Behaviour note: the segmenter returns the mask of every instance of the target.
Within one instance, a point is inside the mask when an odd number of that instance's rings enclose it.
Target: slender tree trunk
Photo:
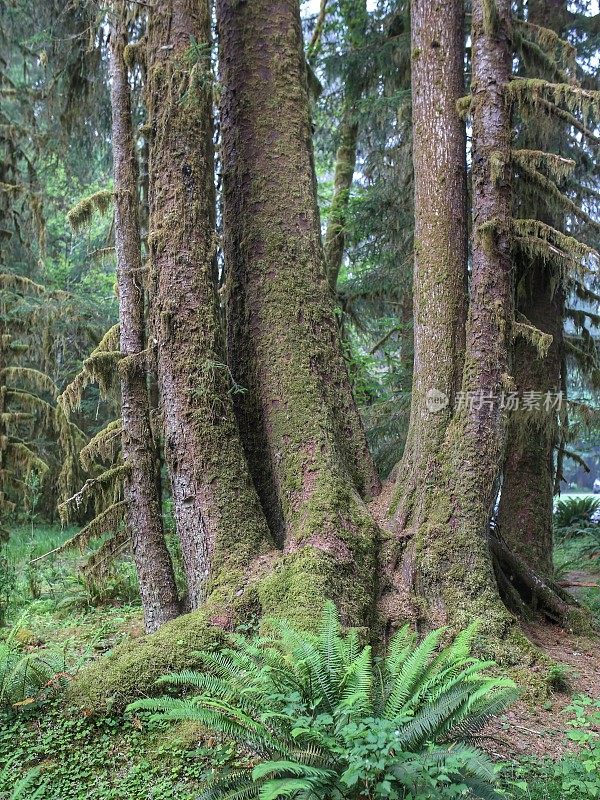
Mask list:
[[[148,36],[148,101],[152,138],[150,160],[150,226],[149,243],[154,295],[154,332],[167,464],[171,482],[175,519],[182,549],[191,609],[196,608],[209,593],[216,590],[215,613],[222,624],[228,624],[230,606],[245,584],[250,562],[268,543],[268,530],[246,467],[231,403],[232,386],[225,361],[214,275],[215,246],[214,167],[212,136],[212,81],[210,65],[210,17],[208,0],[167,0],[151,7]]]
[[[331,289],[335,293],[339,274],[343,259],[350,192],[356,164],[359,127],[357,115],[359,102],[362,96],[365,79],[361,69],[356,64],[356,51],[364,42],[365,31],[368,17],[364,0],[347,0],[341,3],[341,10],[347,31],[345,44],[348,51],[347,60],[348,64],[344,93],[342,115],[338,131],[339,141],[335,159],[334,188],[325,237],[324,250],[326,273]]]
[[[324,246],[326,273],[331,289],[335,293],[339,274],[343,259],[344,252],[349,198],[356,163],[359,126],[355,118],[356,110],[353,98],[347,97],[345,101],[342,118],[339,129],[339,143],[336,153],[334,179],[334,189],[326,232]]]
[[[127,519],[138,576],[146,631],[151,632],[179,613],[178,596],[170,557],[164,538],[160,497],[156,492],[158,470],[150,421],[150,408],[146,378],[144,294],[138,209],[137,168],[132,131],[130,93],[127,72],[123,57],[125,41],[122,29],[120,25],[110,30],[110,62],[113,152],[115,191],[115,237],[119,299],[120,346],[123,358],[120,364],[123,431],[122,446],[123,460],[128,469],[124,487],[127,504]]]
[[[392,507],[396,528],[406,534],[418,526],[422,513],[421,502],[425,500],[424,485],[432,486],[438,479],[436,462],[453,409],[462,374],[464,351],[468,230],[467,217],[465,128],[456,111],[456,102],[464,93],[463,63],[464,43],[463,8],[461,2],[432,3],[422,0],[414,0],[411,9],[411,23],[414,192],[415,210],[413,295],[414,317],[414,365],[410,424]]]
[[[555,474],[554,451],[557,445],[558,416],[555,408],[543,412],[543,399],[541,413],[527,420],[514,412],[510,421],[507,452],[498,517],[501,534],[510,548],[548,579],[552,574],[552,526]],[[563,357],[564,297],[550,266],[539,257],[517,264],[517,279],[523,282],[522,300],[518,309],[536,328],[553,338],[547,355],[542,359],[533,345],[522,339],[517,341],[515,349],[515,380],[518,391],[554,395],[561,390],[561,368]],[[528,4],[528,21],[562,34],[567,23],[568,11],[565,0],[531,0]],[[533,125],[522,133],[523,147],[538,148],[542,130]],[[525,216],[537,217],[559,229],[564,227],[564,221],[549,214],[547,208],[536,208],[533,213],[525,212]],[[564,137],[556,135],[546,148],[559,154]]]
[[[222,90],[222,119],[225,253],[228,290],[228,359],[234,377],[247,391],[236,395],[236,408],[250,467],[274,536],[284,554],[283,562],[261,586],[264,604],[279,615],[302,617],[308,625],[325,597],[337,599],[347,620],[363,625],[372,612],[375,572],[376,528],[360,497],[374,495],[379,485],[350,388],[325,275],[316,202],[307,86],[298,0],[257,0],[241,4],[235,0],[220,0],[217,4]]]

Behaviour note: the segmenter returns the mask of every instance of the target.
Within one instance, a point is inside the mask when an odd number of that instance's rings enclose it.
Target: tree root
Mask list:
[[[504,601],[511,610],[526,619],[531,619],[533,613],[538,611],[551,621],[564,626],[573,633],[591,632],[592,624],[589,615],[574,598],[557,584],[542,577],[524,561],[522,557],[511,551],[505,542],[496,534],[492,534],[489,539],[490,549],[494,558],[494,565],[499,588]]]

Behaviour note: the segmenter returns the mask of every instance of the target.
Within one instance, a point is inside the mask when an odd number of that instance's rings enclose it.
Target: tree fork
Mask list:
[[[120,370],[123,430],[122,437],[122,453],[125,466],[124,492],[127,503],[126,515],[139,582],[146,631],[151,632],[179,614],[179,604],[173,568],[165,541],[162,518],[161,498],[157,493],[157,464],[151,426],[145,362],[145,319],[137,188],[137,165],[132,133],[130,93],[126,66],[123,57],[126,42],[121,8],[115,8],[116,21],[110,32],[110,59],[112,130],[115,194],[115,239],[119,296],[120,348],[123,357]]]

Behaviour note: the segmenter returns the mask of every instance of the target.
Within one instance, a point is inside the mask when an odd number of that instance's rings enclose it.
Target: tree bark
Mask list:
[[[530,342],[520,338],[515,342],[514,357],[514,371],[515,383],[520,395],[532,392],[541,397],[539,412],[513,411],[509,423],[507,449],[498,514],[498,525],[506,544],[530,566],[546,578],[553,575],[553,539],[554,451],[557,444],[558,413],[552,402],[561,388],[561,359],[563,324],[563,295],[560,288],[553,287],[548,275],[549,266],[537,259],[528,265],[529,279],[523,278],[527,297],[520,310],[538,330],[553,337],[547,355],[542,358]],[[552,401],[545,411],[546,396]]]
[[[410,530],[413,519],[417,521],[420,515],[418,497],[424,498],[423,481],[432,484],[437,480],[433,467],[455,404],[456,393],[460,385],[464,355],[468,231],[467,214],[465,128],[456,111],[456,102],[464,93],[463,63],[464,41],[463,11],[461,2],[433,3],[416,0],[411,5],[412,97],[415,223],[413,289],[414,335],[414,364],[410,423],[393,502],[394,523],[402,531]]]
[[[115,194],[115,239],[119,296],[120,347],[123,358],[120,367],[123,430],[122,443],[123,462],[129,468],[124,481],[124,493],[127,504],[127,520],[138,577],[146,631],[151,632],[179,614],[179,605],[173,569],[164,537],[161,502],[156,490],[158,469],[150,421],[150,408],[146,377],[144,291],[139,223],[137,183],[137,165],[132,132],[130,92],[126,67],[123,58],[125,39],[121,23],[117,23],[110,32],[110,59],[112,130]]]
[[[546,412],[542,412],[526,421],[523,414],[513,414],[509,424],[508,444],[498,516],[498,524],[507,545],[527,563],[548,579],[553,574],[553,535],[552,526],[555,477],[554,450],[557,446],[558,430],[557,412],[553,409]],[[556,393],[561,390],[564,314],[564,295],[548,264],[539,258],[517,264],[517,280],[523,283],[518,310],[542,332],[553,337],[548,354],[542,359],[533,345],[522,339],[517,341],[514,355],[516,388],[521,392]],[[528,4],[528,21],[562,35],[569,19],[566,0],[531,0]],[[561,220],[549,214],[547,208],[536,208],[532,211],[522,210],[523,216],[536,217],[558,229],[564,228]],[[529,126],[521,132],[522,147],[538,148],[541,131],[534,126]],[[560,154],[563,138],[554,134],[546,147]]]
[[[379,484],[352,394],[343,358],[324,268],[316,198],[306,74],[298,0],[257,0],[241,4],[235,0],[219,0],[217,5],[222,91],[222,145],[224,176],[224,240],[228,303],[228,358],[234,379],[248,391],[235,395],[237,415],[251,471],[275,540],[284,553],[280,566],[261,585],[264,602],[275,614],[303,619],[308,625],[326,596],[337,600],[347,621],[363,625],[373,612],[376,528],[361,499],[375,494]]]
[[[344,87],[342,115],[338,131],[339,141],[335,160],[334,187],[324,243],[324,253],[326,272],[330,287],[335,294],[340,270],[343,260],[350,192],[356,164],[359,123],[357,117],[358,105],[363,93],[365,79],[361,69],[356,66],[356,51],[364,42],[367,19],[366,3],[362,0],[351,0],[340,5],[347,31],[346,39],[348,70]]]
[[[215,275],[214,159],[212,137],[212,78],[210,66],[210,16],[208,0],[167,0],[151,7],[148,35],[148,105],[152,135],[150,159],[150,227],[149,242],[154,304],[153,324],[167,464],[170,476],[177,533],[180,538],[191,608],[196,608],[211,593],[216,622],[228,624],[231,605],[242,592],[252,560],[266,548],[270,535],[247,469],[230,400],[233,388],[225,362],[222,330],[219,325]]]
[[[497,13],[491,21],[484,12],[484,0],[474,0],[472,16],[473,79],[472,84],[473,147],[472,152],[473,236],[469,315],[467,323],[461,401],[452,403],[456,386],[456,350],[443,341],[436,343],[437,330],[430,331],[427,349],[421,350],[425,342],[417,298],[414,419],[411,434],[416,453],[422,446],[431,460],[428,469],[422,465],[417,473],[422,479],[418,502],[395,518],[397,538],[408,537],[402,557],[394,561],[393,585],[397,590],[403,581],[409,585],[416,615],[427,627],[448,624],[459,629],[478,616],[487,621],[479,647],[503,661],[518,660],[520,652],[515,642],[500,650],[497,641],[516,633],[514,622],[499,598],[487,535],[505,446],[505,421],[499,398],[511,388],[510,367],[513,292],[509,234],[511,191],[509,166],[510,146],[510,105],[505,100],[511,65],[509,0],[496,0]],[[437,51],[453,53],[455,70],[462,64],[463,43],[458,31],[463,5],[457,2],[448,7],[426,3],[435,28],[429,31],[412,57],[437,60]],[[440,361],[451,401],[441,415],[453,413],[445,429],[422,402],[436,376],[439,352],[448,354]],[[449,300],[427,281],[428,273],[417,274],[415,288],[418,299],[424,291],[433,295],[445,311]],[[436,228],[417,234],[417,253],[428,253],[439,241]],[[416,73],[413,79],[418,98],[422,80],[446,88],[448,80],[425,71]],[[423,171],[416,173],[417,210],[422,208]],[[451,29],[456,32],[447,46],[436,46]],[[437,223],[443,229],[449,225],[449,211]],[[435,137],[444,141],[442,125],[435,128]],[[448,317],[456,325],[457,314]],[[436,108],[431,104],[428,120]],[[421,150],[415,140],[415,154]]]

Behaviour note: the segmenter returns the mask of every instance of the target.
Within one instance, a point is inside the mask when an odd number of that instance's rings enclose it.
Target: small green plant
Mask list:
[[[516,698],[517,692],[511,680],[488,675],[492,663],[475,659],[469,654],[476,625],[461,633],[449,647],[439,650],[443,629],[432,632],[419,644],[407,625],[394,636],[385,659],[373,658],[370,646],[361,647],[356,630],[343,634],[334,604],[325,605],[318,635],[308,634],[285,622],[270,621],[271,636],[249,640],[239,635],[231,636],[231,646],[219,652],[206,651],[196,654],[205,671],[187,671],[165,676],[158,683],[173,690],[196,691],[195,696],[140,700],[129,707],[130,711],[150,711],[155,721],[191,720],[237,744],[237,767],[213,770],[199,796],[204,800],[241,798],[356,799],[363,797],[420,800],[462,797],[494,798],[494,768],[485,755],[468,743],[484,725]]]
[[[0,708],[13,708],[34,702],[38,697],[43,689],[52,687],[54,678],[60,673],[64,671],[64,655],[48,650],[35,649],[29,652],[25,652],[19,641],[19,633],[24,625],[23,618],[12,627],[4,641],[0,641]]]
[[[587,496],[571,497],[557,501],[554,513],[554,523],[556,529],[564,529],[569,528],[579,523],[590,521],[592,514],[600,508],[600,499]]]
[[[549,688],[553,691],[561,693],[566,693],[570,692],[571,686],[571,679],[572,671],[568,666],[561,664],[554,664],[548,669],[547,680]]]

